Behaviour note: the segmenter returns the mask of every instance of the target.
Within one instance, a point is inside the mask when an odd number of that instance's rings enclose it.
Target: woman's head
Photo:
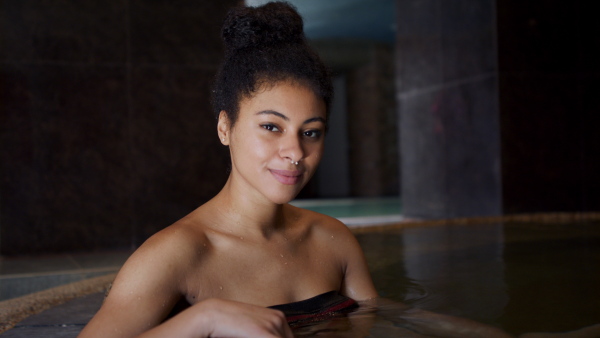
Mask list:
[[[258,7],[240,7],[230,11],[223,26],[222,35],[225,45],[225,59],[217,76],[213,94],[213,102],[215,114],[225,111],[232,127],[237,120],[240,101],[255,94],[258,90],[270,88],[282,82],[292,82],[308,88],[324,102],[328,111],[333,92],[330,78],[327,69],[314,51],[308,46],[303,31],[303,22],[301,17],[291,5],[281,2],[274,2]]]
[[[237,192],[249,199],[253,196],[267,199],[268,201],[279,204],[287,203],[295,197],[315,173],[323,153],[326,124],[326,109],[324,101],[308,87],[287,80],[259,90],[250,97],[243,98],[239,103],[238,117],[235,127],[231,128],[230,121],[224,111],[220,113],[217,128],[222,144],[229,146],[231,162],[230,182]]]

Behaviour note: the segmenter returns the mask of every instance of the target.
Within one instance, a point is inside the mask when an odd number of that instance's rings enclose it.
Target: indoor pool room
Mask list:
[[[258,336],[307,337],[456,337],[600,338],[600,164],[600,126],[598,22],[589,2],[486,0],[340,0],[106,1],[46,2],[6,0],[0,6],[0,338],[49,337],[129,337],[145,333],[160,337]]]

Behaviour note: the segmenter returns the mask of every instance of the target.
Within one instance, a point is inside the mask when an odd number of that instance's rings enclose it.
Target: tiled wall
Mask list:
[[[219,31],[226,10],[239,1],[100,1],[96,0],[51,2],[7,0],[0,8],[0,253],[11,254],[135,246],[153,233],[181,217],[218,192],[227,177],[228,153],[218,142],[215,120],[210,109],[210,84],[222,55]]]

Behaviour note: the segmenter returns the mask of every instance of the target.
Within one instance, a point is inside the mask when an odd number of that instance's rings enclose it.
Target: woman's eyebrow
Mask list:
[[[304,121],[304,124],[306,124],[314,122],[323,122],[321,123],[326,124],[326,120],[324,118],[320,117],[313,117],[315,118],[306,119],[308,120]]]
[[[291,121],[288,117],[283,114],[276,111],[270,110],[266,110],[256,113],[256,115],[274,115],[286,121]],[[320,117],[314,117],[309,119],[308,119],[302,124],[306,124],[314,122],[321,122],[325,124],[326,124],[326,120],[324,118]]]
[[[265,110],[257,113],[256,115],[274,115],[279,117],[286,121],[289,121],[289,118],[286,116],[278,112],[271,110]]]

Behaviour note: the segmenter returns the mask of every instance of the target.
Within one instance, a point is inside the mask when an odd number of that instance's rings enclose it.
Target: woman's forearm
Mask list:
[[[202,306],[198,306],[188,308],[170,319],[136,337],[139,338],[177,337],[185,338],[190,337],[198,338],[203,337],[209,337],[212,329],[208,313],[204,313]]]
[[[215,336],[238,337],[293,337],[291,330],[288,325],[285,316],[279,311],[258,306],[220,299],[208,299],[192,306],[163,323],[137,337],[144,338],[173,337],[192,338]]]

